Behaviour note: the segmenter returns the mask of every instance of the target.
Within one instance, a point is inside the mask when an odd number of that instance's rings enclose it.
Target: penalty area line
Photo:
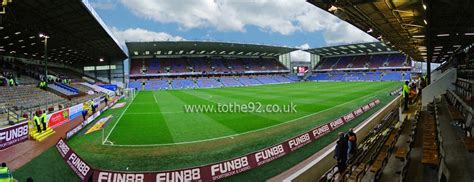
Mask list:
[[[124,110],[119,117],[117,121],[114,125],[111,130],[106,137],[102,143],[104,146],[106,140],[107,142],[108,140],[108,139],[111,134],[117,125],[120,121],[123,116],[130,106],[131,105],[133,104],[134,100],[135,97],[133,97],[131,102],[127,106]],[[111,142],[110,140],[109,142]]]

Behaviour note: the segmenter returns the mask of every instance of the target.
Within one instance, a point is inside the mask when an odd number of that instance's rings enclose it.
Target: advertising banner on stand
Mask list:
[[[93,171],[90,165],[89,165],[72,150],[66,143],[63,139],[61,139],[57,142],[56,147],[62,158],[66,163],[82,181],[87,181],[90,176],[91,176]]]
[[[47,123],[48,127],[54,128],[63,124],[69,121],[69,109],[63,109],[65,110],[58,111],[52,114],[47,115]]]
[[[368,111],[368,107],[372,108],[381,102],[379,100],[375,100],[364,106],[356,109],[340,118],[326,124],[317,127],[307,132],[276,145],[242,156],[232,159],[208,165],[176,170],[163,171],[157,172],[125,172],[101,170],[95,170],[92,178],[94,182],[100,182],[119,181],[122,179],[129,179],[132,181],[155,182],[176,181],[174,182],[187,181],[193,181],[197,182],[206,181],[214,181],[238,174],[265,164],[277,159],[310,143],[315,141],[319,138],[353,120],[358,116]]]
[[[0,150],[6,149],[7,148],[25,141],[28,140],[29,131],[28,124],[27,122],[23,122],[9,127],[0,129]]]

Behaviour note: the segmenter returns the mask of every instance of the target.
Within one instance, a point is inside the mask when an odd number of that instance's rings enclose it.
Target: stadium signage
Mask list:
[[[63,139],[61,139],[57,142],[56,147],[61,156],[66,163],[76,174],[82,181],[87,181],[92,174],[93,171],[91,167],[72,150]]]
[[[353,113],[352,112],[348,114],[343,117],[343,118],[346,123],[354,119],[355,117]]]
[[[344,120],[345,121],[347,122],[351,120],[346,120],[345,118],[343,121],[343,118],[338,118],[340,119],[336,119],[336,120],[329,123],[329,125],[331,128],[331,130],[337,129],[338,128],[344,124]],[[345,117],[346,117],[345,115],[344,119]]]
[[[47,123],[48,127],[54,128],[59,126],[63,124],[64,123],[69,121],[69,109],[65,109],[54,113],[47,116]]]
[[[78,104],[69,108],[69,119],[71,120],[81,115],[83,110],[83,103],[79,104]]]
[[[12,126],[10,127],[0,129],[0,150],[2,150],[17,144],[25,141],[28,140],[29,131],[27,122],[23,122]]]
[[[364,112],[362,108],[360,108],[358,109],[353,112],[356,117],[360,115]]]
[[[311,142],[310,135],[309,133],[306,133],[290,140],[287,142],[289,147],[291,151],[293,151]]]
[[[275,160],[305,145],[315,141],[321,137],[354,119],[355,117],[360,115],[376,105],[380,103],[379,99],[370,103],[347,114],[329,123],[317,127],[305,133],[285,141],[281,143],[252,153],[221,162],[208,165],[176,170],[140,173],[134,172],[106,171],[97,169],[87,170],[91,168],[75,154],[71,157],[72,150],[68,147],[62,139],[57,143],[58,150],[65,150],[59,153],[65,153],[63,159],[71,162],[70,167],[77,170],[76,174],[82,178],[90,175],[90,171],[94,171],[91,178],[95,182],[116,182],[120,181],[141,182],[154,182],[171,181],[175,182],[194,181],[213,181],[238,174],[243,172],[260,166]]]
[[[331,131],[330,127],[331,126],[327,124],[325,125],[320,126],[310,132],[313,134],[313,138],[315,139],[319,139],[322,136]]]
[[[370,110],[370,106],[368,105],[366,105],[362,107],[363,112],[365,112],[369,110]]]
[[[68,131],[67,130],[66,136],[66,140],[68,140],[73,136],[79,132],[84,126],[83,123],[81,123],[72,129]]]

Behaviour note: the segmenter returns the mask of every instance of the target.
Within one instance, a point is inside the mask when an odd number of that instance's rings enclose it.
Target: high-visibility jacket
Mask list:
[[[405,84],[404,86],[403,84],[403,94],[404,98],[407,98],[410,91],[409,86]]]
[[[40,117],[39,117],[35,115],[33,118],[34,123],[38,125],[40,124]]]
[[[46,113],[42,113],[42,115],[40,117],[40,121],[46,122]]]
[[[13,180],[13,178],[8,167],[0,167],[0,182],[12,182]]]

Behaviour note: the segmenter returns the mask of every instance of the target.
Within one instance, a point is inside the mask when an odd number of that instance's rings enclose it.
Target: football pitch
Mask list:
[[[179,169],[219,162],[247,154],[276,144],[305,132],[315,127],[329,122],[375,99],[381,99],[381,104],[314,142],[279,159],[252,170],[224,179],[231,181],[247,181],[252,178],[262,181],[280,173],[310,156],[335,140],[337,134],[357,125],[395,98],[388,94],[401,86],[402,82],[299,82],[295,83],[227,88],[163,91],[138,91],[134,100],[120,100],[127,103],[124,107],[105,111],[97,120],[107,117],[111,117],[103,131],[84,134],[93,124],[86,127],[77,135],[68,141],[69,145],[86,161],[94,167],[101,169],[124,171],[154,171]],[[14,175],[22,179],[32,175],[39,176],[39,181],[69,181],[78,177],[67,167],[54,146],[27,164],[16,171]],[[220,104],[239,104],[260,103],[262,108],[266,105],[284,106],[293,103],[297,112],[243,112],[242,107],[240,112],[196,112],[186,112],[185,106],[202,105],[217,105]],[[42,166],[55,166],[50,170],[44,171]],[[106,137],[108,142],[103,142]]]
[[[138,91],[133,100],[129,100],[122,113],[113,119],[112,125],[105,135],[106,145],[119,146],[154,146],[195,143],[242,135],[263,130],[309,118],[317,119],[319,114],[338,113],[339,108],[358,107],[375,99],[382,94],[384,96],[401,85],[400,82],[304,82],[302,83],[280,84],[245,87],[239,87],[162,91]],[[312,123],[316,126],[324,123]]]

